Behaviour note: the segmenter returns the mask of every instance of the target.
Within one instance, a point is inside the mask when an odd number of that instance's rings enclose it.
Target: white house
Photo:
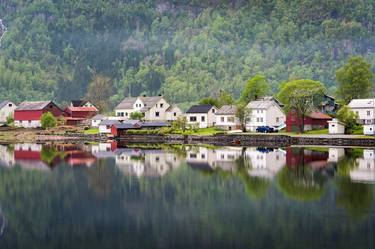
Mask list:
[[[193,106],[186,112],[187,124],[192,125],[198,125],[199,128],[205,128],[213,126],[215,126],[216,122],[216,112],[218,111],[217,107],[216,107],[212,105],[206,104],[204,105],[195,105]]]
[[[362,124],[363,124],[363,133],[366,135],[375,135],[375,99],[352,99],[348,105],[351,110],[356,113],[358,117],[357,122],[357,123]]]
[[[130,119],[131,113],[138,112],[143,113],[145,120],[152,121],[172,121],[177,119],[183,112],[175,105],[171,105],[165,100],[163,96],[149,96],[151,97],[143,96],[139,97],[128,97],[123,100],[115,109],[116,116],[126,119]]]
[[[241,129],[241,123],[238,117],[236,116],[237,112],[237,107],[234,105],[223,105],[216,113],[216,126],[223,129],[228,130],[236,130]]]
[[[14,110],[18,107],[12,102],[7,100],[0,103],[0,123],[6,123],[8,117],[13,117],[14,113]]]
[[[93,103],[87,100],[72,100],[70,104],[71,107],[93,107],[97,109]]]
[[[187,151],[186,160],[187,163],[190,167],[198,169],[212,171],[215,167],[214,163],[215,165],[216,157],[215,150],[209,148],[203,147],[197,147],[193,146],[191,147],[187,147]]]
[[[250,112],[249,116],[246,122],[246,129],[253,132],[257,130],[255,129],[260,126],[264,126],[277,127],[285,124],[286,117],[278,101],[271,97],[265,97],[257,100],[249,102],[247,106]]]
[[[328,154],[328,158],[327,162],[336,163],[342,158],[345,156],[345,150],[344,148],[340,148],[336,147],[338,148],[329,148]]]
[[[329,134],[344,134],[345,132],[345,124],[337,119],[332,119],[331,121],[327,121],[328,125],[328,128]]]
[[[92,118],[91,119],[91,127],[95,127],[98,128],[100,123],[104,120],[105,120],[109,119],[104,115],[99,114],[97,115]]]

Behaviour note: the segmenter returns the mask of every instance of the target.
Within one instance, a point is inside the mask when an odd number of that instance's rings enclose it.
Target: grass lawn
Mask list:
[[[94,135],[99,133],[99,129],[97,128],[91,128],[87,130],[84,130],[84,134],[89,135]]]
[[[180,131],[182,130],[172,132],[175,134],[190,135],[213,135],[221,133],[223,133],[223,130],[215,127],[208,127],[210,128],[206,128],[195,130],[197,131],[191,130],[187,130],[184,132]]]
[[[307,131],[303,134],[328,134],[328,129],[322,129],[318,130],[313,130]]]

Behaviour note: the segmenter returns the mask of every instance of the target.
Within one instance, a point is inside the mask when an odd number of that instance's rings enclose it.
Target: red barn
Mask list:
[[[331,119],[333,118],[329,116],[320,112],[313,112],[309,114],[307,114],[304,118],[304,131],[306,131],[316,129],[323,129],[328,127],[328,125],[327,121],[333,120]],[[294,111],[290,111],[287,116],[286,121],[286,128],[287,132],[295,132],[300,131],[300,127],[302,126],[302,118],[297,116],[297,113]]]
[[[68,125],[75,125],[84,123],[86,120],[90,119],[98,114],[98,110],[96,107],[92,106],[88,106],[78,107],[70,106],[65,109],[66,123]]]
[[[140,129],[141,127],[139,121],[123,121],[127,123],[125,123],[115,124],[111,126],[111,135],[113,135],[115,137],[121,136],[125,134],[127,130],[134,129]]]
[[[54,102],[50,101],[45,101],[29,102],[25,101],[20,104],[14,111],[14,117],[15,125],[19,127],[32,128],[41,127],[40,119],[44,113],[51,112],[55,117],[59,117],[64,115],[64,111],[59,108]]]

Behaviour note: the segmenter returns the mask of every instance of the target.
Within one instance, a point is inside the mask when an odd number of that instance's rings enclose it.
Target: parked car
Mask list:
[[[257,127],[256,131],[262,133],[270,133],[275,132],[274,128],[269,126],[261,126]]]

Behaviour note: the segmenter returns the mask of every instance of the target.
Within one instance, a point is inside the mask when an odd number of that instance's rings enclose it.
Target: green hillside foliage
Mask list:
[[[362,55],[371,65],[375,65],[375,0],[209,0],[90,0],[1,0],[0,17],[8,29],[3,38],[0,49],[0,99],[11,99],[15,101],[53,98],[61,102],[86,96],[89,85],[95,75],[102,75],[109,78],[113,88],[110,106],[117,104],[124,96],[144,94],[164,94],[169,101],[188,104],[209,96],[217,96],[220,90],[228,91],[238,98],[247,80],[260,73],[265,76],[273,92],[277,91],[280,82],[297,79],[312,79],[324,83],[331,94],[336,92],[335,73],[351,55]]]

